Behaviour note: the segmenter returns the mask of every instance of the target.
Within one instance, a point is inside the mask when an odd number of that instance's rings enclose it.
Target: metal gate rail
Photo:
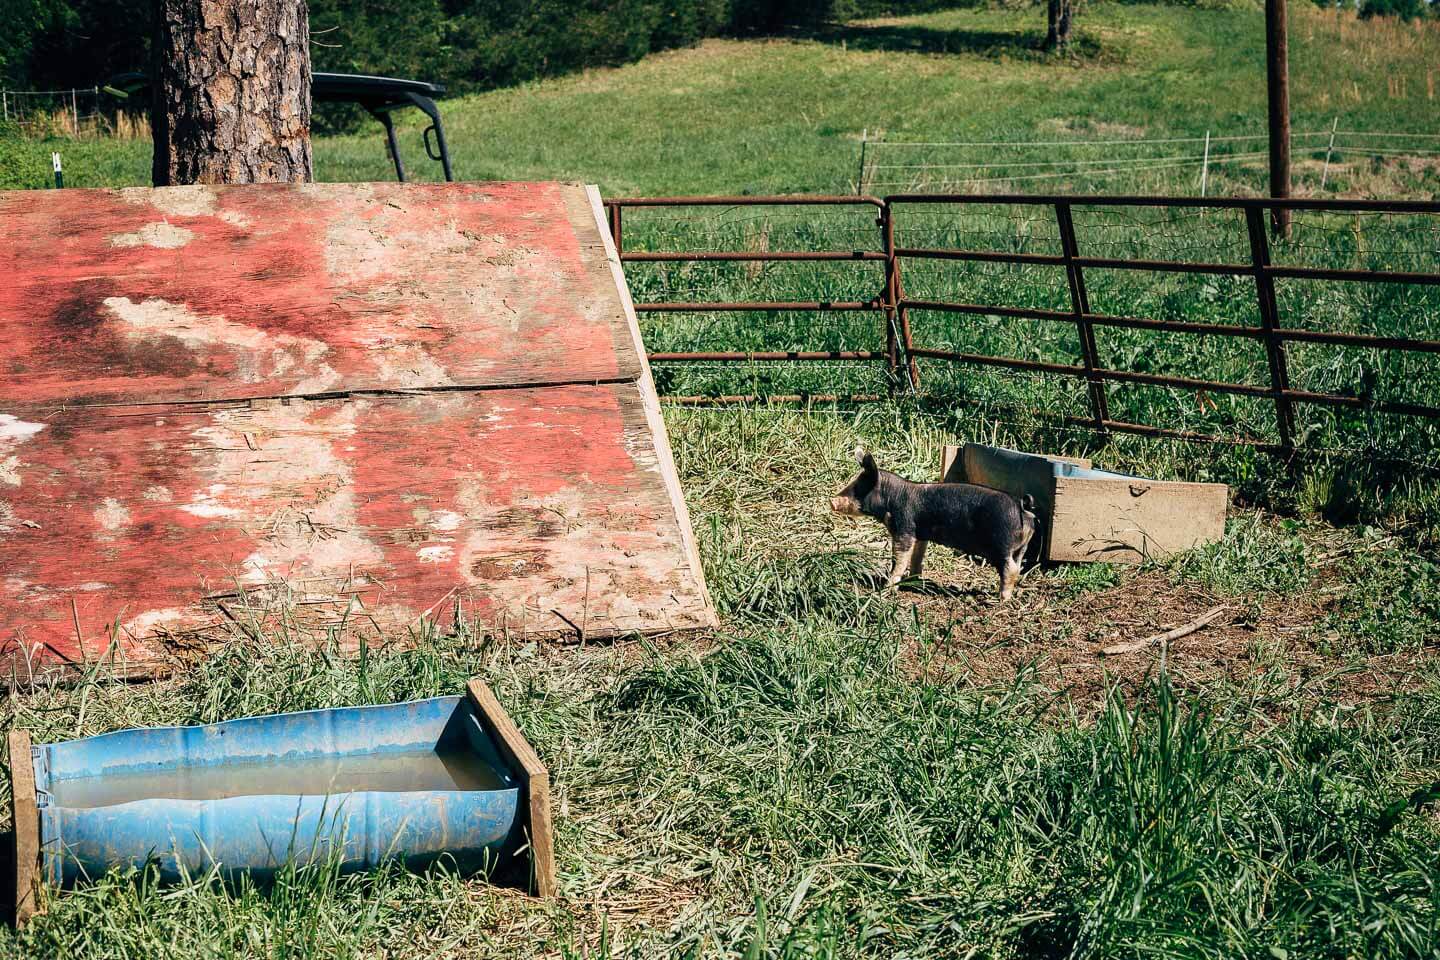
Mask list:
[[[1273,403],[1279,445],[1244,437],[1237,442],[1287,451],[1295,449],[1295,405],[1302,404],[1365,410],[1440,420],[1440,406],[1298,389],[1289,384],[1286,345],[1294,342],[1431,353],[1440,352],[1440,340],[1284,327],[1275,295],[1276,279],[1440,285],[1440,273],[1329,268],[1274,264],[1264,218],[1277,210],[1371,214],[1434,215],[1440,232],[1440,202],[1316,199],[1150,197],[1124,196],[903,194],[880,198],[865,196],[758,196],[642,198],[606,200],[611,233],[622,262],[884,262],[884,278],[877,295],[866,301],[637,302],[638,312],[753,311],[873,311],[884,328],[885,352],[859,350],[725,351],[662,352],[649,355],[656,362],[835,361],[885,362],[894,382],[919,388],[918,358],[1014,369],[1075,378],[1086,383],[1091,417],[1082,421],[1096,429],[1191,440],[1216,440],[1216,436],[1112,419],[1104,384],[1123,383],[1269,398]],[[627,252],[623,245],[623,211],[641,207],[740,207],[850,206],[875,208],[879,250]],[[1086,256],[1072,216],[1076,208],[1178,208],[1243,212],[1249,252],[1247,262],[1207,262]],[[1253,278],[1259,327],[1114,315],[1091,310],[1086,285],[1086,270],[1128,270]],[[1242,383],[1102,367],[1093,332],[1098,326],[1258,341],[1265,350],[1269,384]],[[895,239],[906,208],[918,205],[1045,207],[1053,214],[1061,250],[1060,254],[904,246]],[[1058,310],[999,304],[953,302],[905,296],[903,282],[904,262],[925,260],[1063,267],[1072,309]],[[927,311],[1069,323],[1077,328],[1082,363],[1077,365],[943,350],[916,344],[910,314]]]

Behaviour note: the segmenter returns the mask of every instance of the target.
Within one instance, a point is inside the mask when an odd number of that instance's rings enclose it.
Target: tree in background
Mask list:
[[[305,182],[313,179],[310,132],[312,98],[307,0],[156,0],[151,121],[154,148],[152,178],[155,186],[204,183]]]
[[[24,75],[35,38],[45,30],[51,17],[49,6],[41,0],[0,0],[0,87]]]
[[[1429,13],[1435,13],[1429,0],[1362,0],[1359,10],[1360,19],[1370,19],[1376,17],[1394,17],[1407,22],[1423,18]]]
[[[1046,40],[1044,45],[1046,49],[1064,53],[1069,46],[1076,5],[1076,0],[1048,0],[1048,23]]]

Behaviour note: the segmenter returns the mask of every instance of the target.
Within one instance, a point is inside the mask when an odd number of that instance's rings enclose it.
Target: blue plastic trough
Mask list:
[[[10,749],[18,794],[24,791],[25,771],[15,770],[28,747],[33,773],[39,881],[60,888],[126,865],[156,864],[163,881],[216,869],[228,878],[242,872],[264,879],[288,863],[337,862],[342,871],[367,869],[395,859],[417,869],[445,857],[464,873],[507,869],[524,849],[549,857],[548,780],[530,748],[484,686],[473,681],[468,694],[389,705],[320,710],[249,718],[202,726],[136,729],[31,748],[23,731],[12,732]],[[22,799],[17,796],[17,838],[29,836]],[[17,897],[25,887],[23,853],[17,857]],[[537,886],[546,891],[544,867],[536,871]],[[534,826],[546,835],[532,846]]]

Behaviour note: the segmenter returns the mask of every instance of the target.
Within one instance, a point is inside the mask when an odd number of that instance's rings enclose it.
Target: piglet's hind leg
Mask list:
[[[1002,601],[1007,601],[1011,599],[1020,579],[1020,562],[1013,557],[1007,557],[1003,565],[998,570],[1000,577]]]

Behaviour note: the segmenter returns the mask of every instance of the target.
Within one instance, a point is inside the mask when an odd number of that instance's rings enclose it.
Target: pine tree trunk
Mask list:
[[[1045,45],[1046,49],[1064,51],[1069,45],[1073,15],[1073,0],[1048,0],[1048,27]]]
[[[313,179],[310,137],[311,95],[308,12],[307,0],[156,0],[155,62],[151,121],[154,140],[152,179],[156,186],[201,183],[307,182]]]

